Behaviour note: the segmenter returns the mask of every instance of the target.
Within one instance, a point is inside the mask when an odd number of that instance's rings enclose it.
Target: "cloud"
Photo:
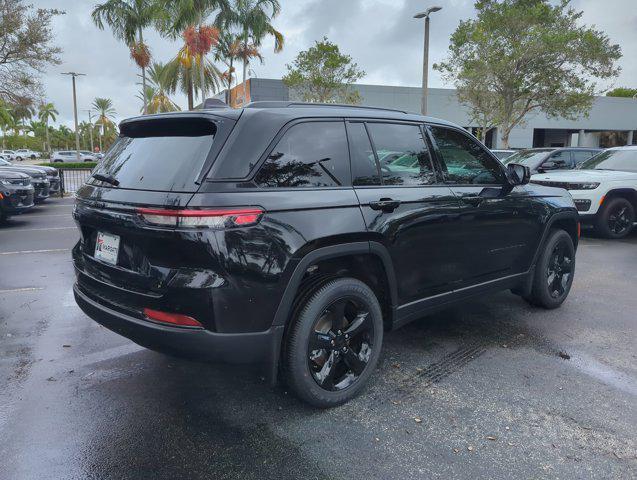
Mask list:
[[[417,0],[282,0],[282,12],[274,24],[286,37],[285,49],[279,54],[273,53],[273,40],[265,40],[262,49],[265,61],[263,65],[255,64],[250,67],[260,78],[279,78],[286,72],[285,65],[291,63],[298,52],[307,48],[324,36],[337,43],[343,52],[349,54],[367,74],[362,83],[415,86],[420,84],[422,73],[423,21],[412,19],[413,15],[434,2],[444,8],[431,16],[430,63],[438,62],[446,57],[449,37],[461,20],[474,16],[473,0],[440,0],[429,2]],[[72,70],[88,74],[78,80],[78,107],[81,118],[87,119],[86,110],[96,96],[107,97],[113,100],[119,119],[138,114],[142,104],[135,96],[139,90],[139,70],[134,64],[125,45],[113,38],[110,30],[100,31],[92,23],[90,12],[98,0],[30,0],[36,7],[65,9],[67,14],[54,20],[56,43],[63,48],[62,65],[49,68],[43,79],[48,98],[56,104],[63,122],[72,127],[73,120],[70,78],[61,76],[60,72]],[[637,13],[633,13],[634,0],[573,0],[573,7],[584,11],[582,22],[595,25],[623,47],[622,76],[614,82],[618,85],[636,86],[637,63],[633,61],[637,44]],[[179,42],[170,41],[149,30],[145,36],[155,59],[163,61],[171,59],[179,49]],[[430,86],[447,87],[436,71],[430,71]],[[186,98],[179,93],[174,99],[182,106],[186,105]]]

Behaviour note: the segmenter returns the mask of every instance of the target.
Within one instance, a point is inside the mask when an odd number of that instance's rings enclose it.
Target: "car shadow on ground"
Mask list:
[[[303,454],[303,444],[294,444],[283,437],[278,429],[287,422],[311,423],[324,421],[326,412],[308,407],[288,393],[284,384],[272,389],[258,372],[240,367],[207,364],[174,358],[145,350],[127,356],[92,365],[73,374],[82,376],[76,401],[89,406],[109,402],[91,430],[91,440],[80,442],[91,450],[82,454],[81,468],[115,477],[133,477],[155,472],[160,464],[162,478],[174,478],[192,472],[217,472],[215,478],[327,478],[315,460]],[[470,302],[425,318],[386,335],[382,358],[371,387],[354,403],[373,403],[376,409],[399,398],[404,400],[429,385],[443,381],[491,348],[531,347],[549,355],[559,355],[559,349],[529,329],[513,312],[533,310],[511,294],[507,295],[503,307],[493,308],[483,302]],[[332,409],[328,416],[338,415],[338,409]]]

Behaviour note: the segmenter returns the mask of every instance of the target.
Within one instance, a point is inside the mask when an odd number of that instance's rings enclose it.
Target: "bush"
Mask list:
[[[80,163],[75,162],[71,163],[71,162],[67,163],[59,162],[52,162],[50,163],[39,163],[38,165],[42,166],[46,166],[53,167],[60,169],[93,169],[98,164],[95,162],[78,162]]]

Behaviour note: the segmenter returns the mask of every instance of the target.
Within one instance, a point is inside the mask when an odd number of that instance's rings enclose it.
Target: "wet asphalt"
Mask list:
[[[255,370],[179,360],[144,349],[90,321],[74,303],[71,289],[74,277],[69,251],[79,236],[71,217],[72,199],[54,199],[0,228],[0,479],[127,479],[131,478],[262,479],[550,478],[637,478],[637,233],[620,242],[584,237],[578,252],[575,283],[571,295],[560,310],[546,311],[530,307],[517,297],[505,292],[476,300],[423,319],[386,335],[381,363],[369,389],[361,397],[342,407],[326,411],[309,409],[280,387],[271,390]]]

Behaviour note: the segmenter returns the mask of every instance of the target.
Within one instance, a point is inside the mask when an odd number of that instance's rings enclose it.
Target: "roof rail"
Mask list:
[[[387,111],[407,114],[410,113],[402,110],[379,107],[354,105],[347,104],[329,103],[296,102],[288,101],[257,101],[246,104],[243,108],[278,108],[301,107],[322,107],[345,108],[350,108],[370,110]]]

